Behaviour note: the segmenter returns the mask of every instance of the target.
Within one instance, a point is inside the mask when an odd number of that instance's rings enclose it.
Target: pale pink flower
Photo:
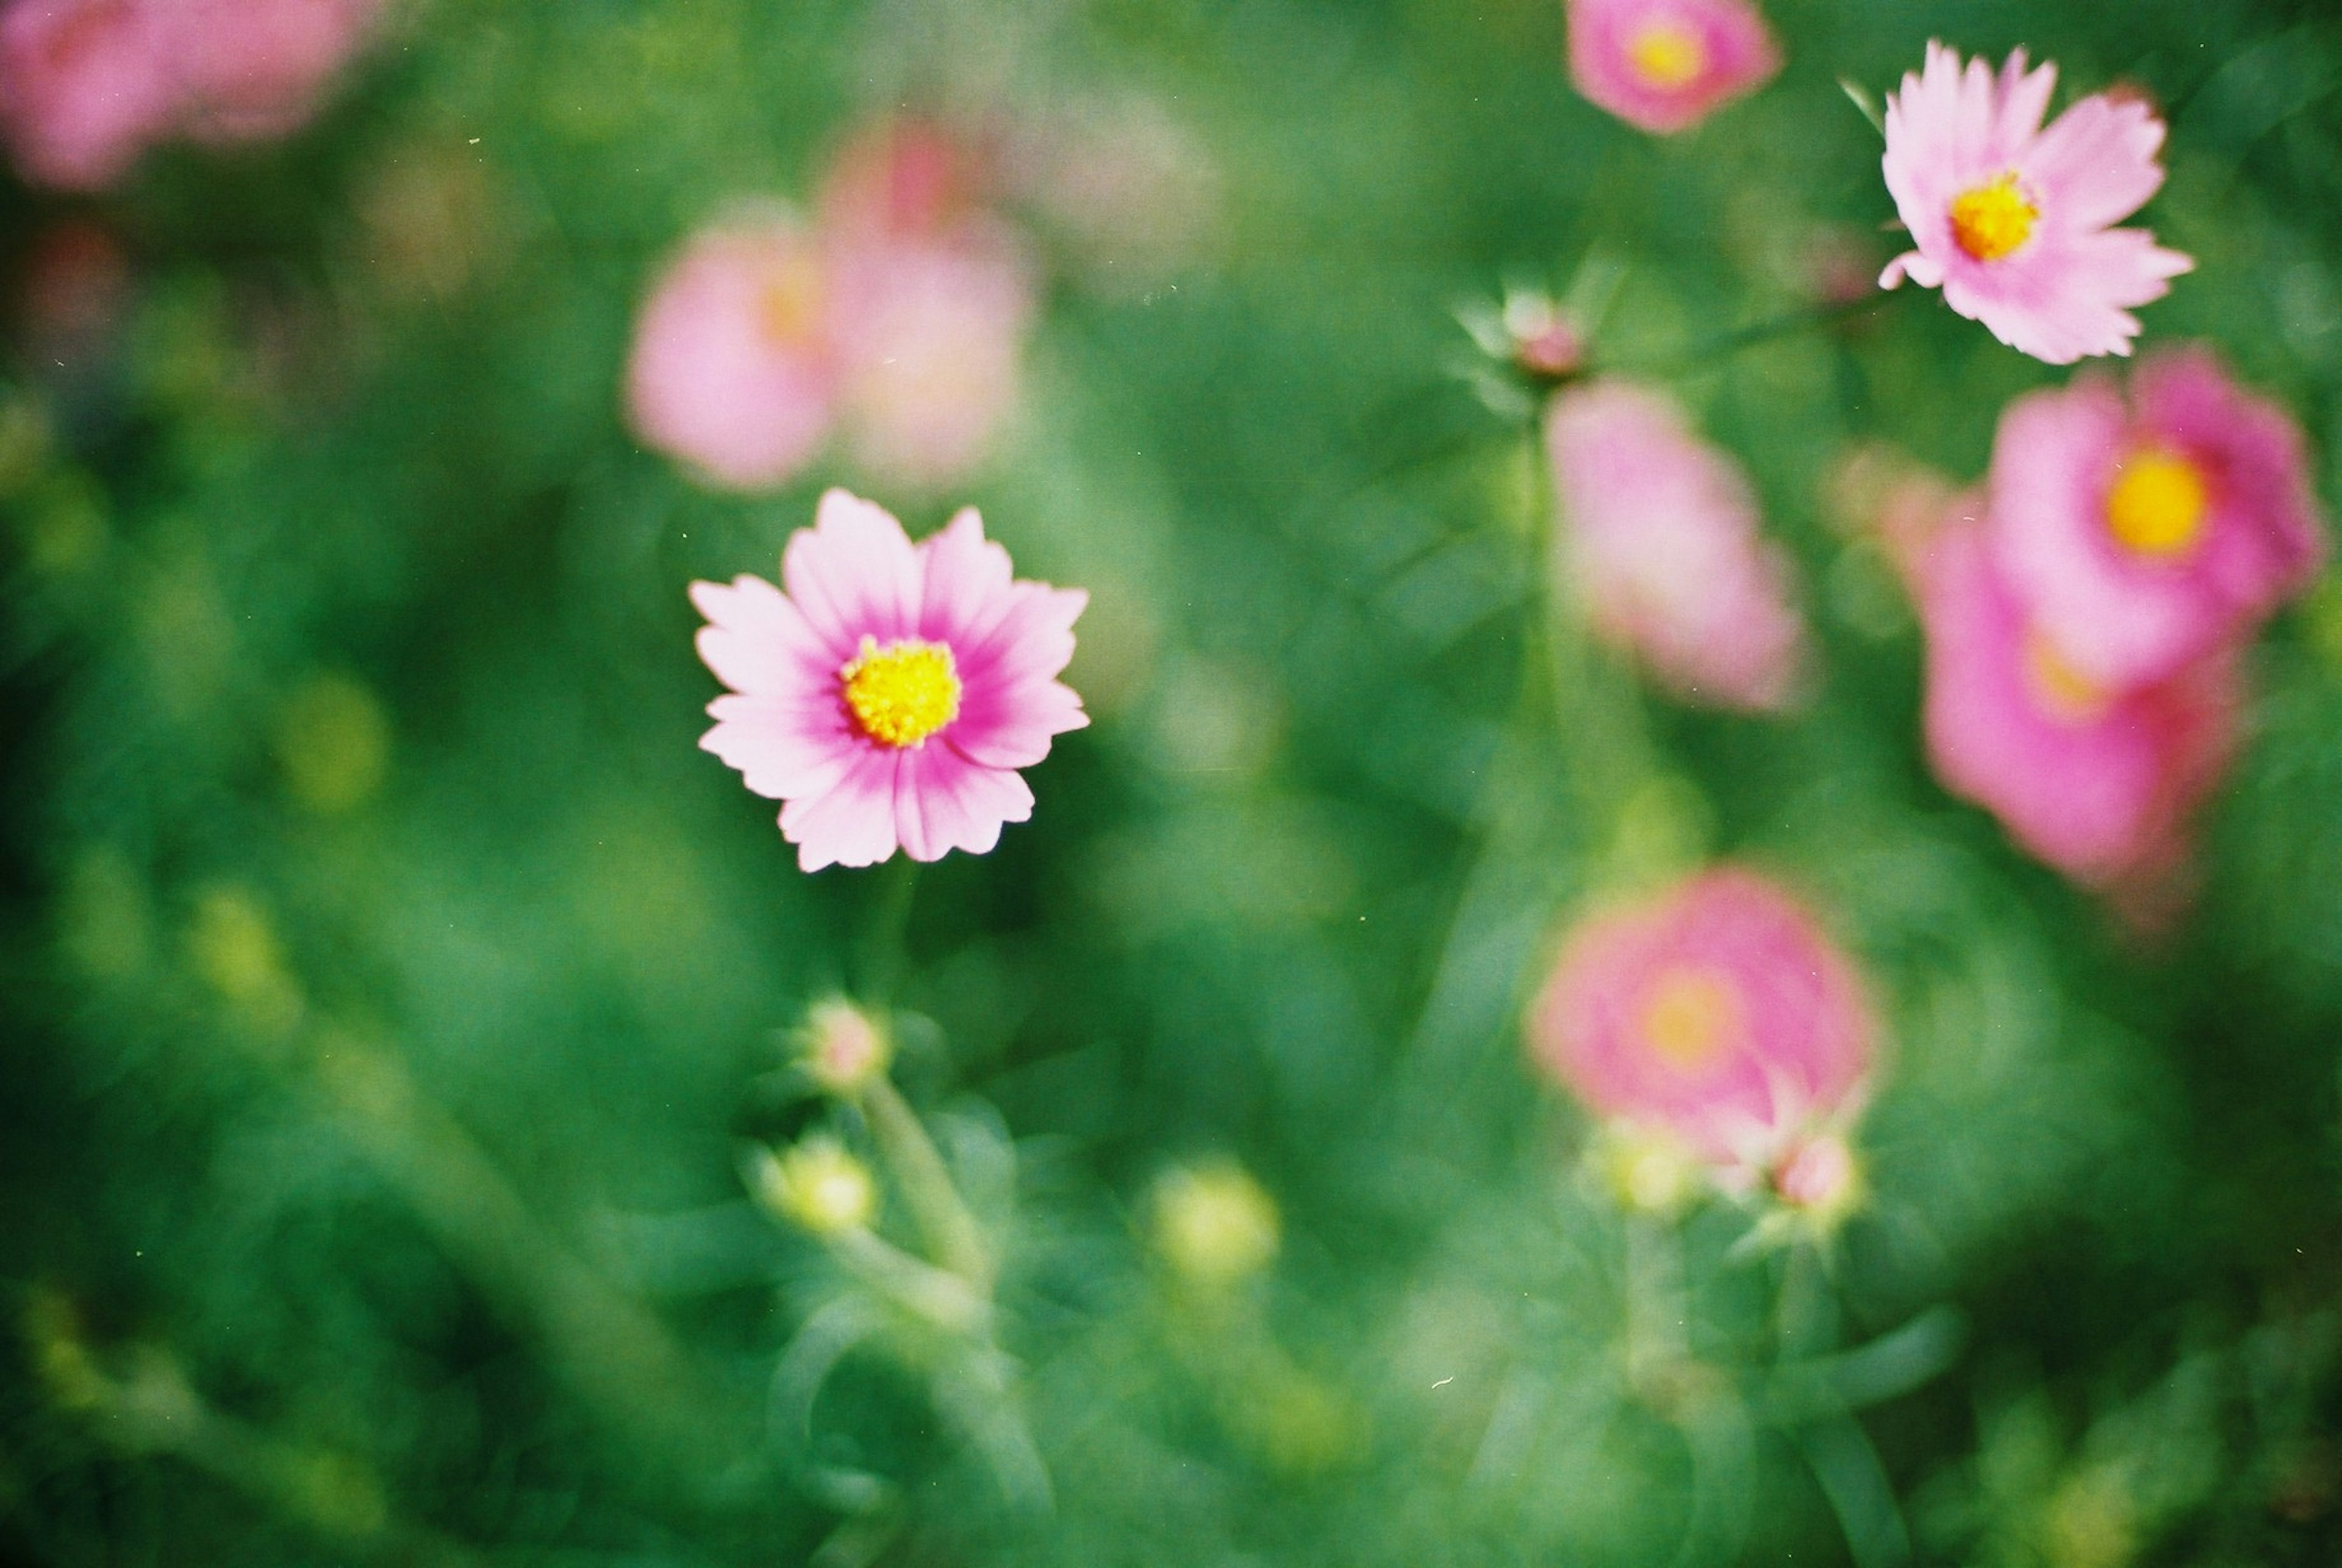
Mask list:
[[[913,488],[937,489],[971,471],[985,456],[1019,394],[1023,345],[1036,310],[1034,270],[1017,233],[980,205],[980,166],[964,145],[925,121],[882,121],[846,145],[834,164],[817,208],[822,254],[832,288],[829,325],[842,373],[841,394],[848,448],[863,469]]]
[[[1990,475],[1989,544],[2002,576],[2065,659],[2096,683],[2122,688],[2161,679],[2238,634],[2316,576],[2326,553],[2299,432],[2285,411],[2237,387],[2209,351],[2193,347],[2149,356],[2131,377],[2128,401],[2111,381],[2097,375],[2018,398],[2002,414]]]
[[[2110,226],[2138,209],[2162,184],[2163,123],[2145,102],[2102,94],[2081,99],[2045,130],[2040,125],[2056,82],[2054,65],[2028,72],[2024,50],[2013,52],[1997,80],[1982,58],[1963,65],[1954,49],[1931,42],[1923,73],[1907,74],[1886,109],[1884,176],[1916,247],[1889,264],[1879,282],[1890,289],[1905,279],[1940,289],[1955,312],[1983,323],[2001,342],[2050,364],[2066,364],[2088,355],[2127,354],[2140,325],[2128,310],[2166,295],[2169,278],[2192,269],[2190,257],[2156,245],[2148,231]]]
[[[1777,710],[1790,704],[1804,659],[1805,629],[1790,597],[1790,573],[1782,553],[1760,535],[1754,492],[1731,458],[1695,435],[1674,403],[1659,392],[1616,382],[1595,382],[1566,389],[1553,400],[1545,435],[1561,514],[1556,563],[1586,608],[1595,635],[1643,659],[1661,680],[1689,700],[1744,710]]]
[[[2158,874],[2185,860],[2187,818],[2217,782],[2232,748],[2242,680],[2232,649],[2217,649],[2157,684],[2123,690],[2105,685],[2075,667],[2026,610],[1996,569],[1973,496],[1957,501],[1915,564],[1914,577],[1927,643],[1924,724],[1930,759],[1946,787],[1993,812],[2022,848],[2081,883],[2101,888]]]
[[[1568,57],[1573,83],[1590,101],[1644,131],[1665,134],[1686,130],[1724,104],[1753,91],[1773,76],[1781,66],[1778,48],[1760,13],[1746,0],[1567,0]]]
[[[1751,1174],[1767,1168],[1802,1136],[1850,1117],[1872,1069],[1876,1028],[1862,984],[1851,963],[1801,903],[1773,881],[1746,869],[1725,866],[1695,876],[1648,898],[1602,908],[1577,923],[1530,1012],[1527,1043],[1538,1061],[1592,1109],[1606,1117],[1664,1131],[1706,1161]]]
[[[1014,578],[1007,552],[986,539],[977,513],[965,508],[945,529],[915,546],[891,514],[836,488],[821,497],[815,525],[794,534],[783,556],[784,590],[754,576],[692,584],[691,598],[709,621],[696,640],[703,660],[730,689],[707,709],[716,722],[700,744],[742,774],[750,791],[785,802],[779,825],[808,873],[832,864],[862,866],[888,859],[899,845],[915,860],[934,861],[953,848],[985,854],[996,845],[1003,824],[1028,819],[1034,798],[1017,770],[1043,760],[1056,734],[1087,724],[1078,695],[1056,679],[1074,652],[1073,624],[1088,595]]]
[[[367,37],[385,0],[150,0],[182,96],[178,118],[185,134],[206,143],[225,144],[276,138],[295,130],[312,116],[332,75]]]
[[[63,189],[87,190],[106,186],[125,173],[149,144],[165,135],[180,100],[176,79],[159,41],[158,12],[151,0],[16,0],[0,10],[0,125],[21,169],[31,181]]]
[[[782,211],[768,211],[719,222],[694,236],[659,280],[639,317],[627,376],[627,406],[634,428],[646,444],[686,461],[719,484],[746,490],[777,485],[799,471],[817,453],[832,424],[838,375],[828,316],[828,282],[817,249],[794,217]]]

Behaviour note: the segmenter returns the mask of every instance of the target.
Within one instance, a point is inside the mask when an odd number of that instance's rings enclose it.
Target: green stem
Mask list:
[[[944,1162],[920,1120],[888,1078],[876,1075],[861,1089],[858,1102],[884,1158],[896,1177],[924,1240],[937,1262],[981,1295],[988,1297],[994,1278],[994,1263],[978,1224],[965,1204]]]
[[[918,881],[919,864],[906,854],[886,864],[872,880],[877,884],[871,893],[869,918],[856,956],[861,999],[875,1007],[883,1008],[890,1002],[906,963],[906,932]]]

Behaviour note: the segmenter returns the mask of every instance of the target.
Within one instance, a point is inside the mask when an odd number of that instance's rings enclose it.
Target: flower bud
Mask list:
[[[1864,1196],[1865,1184],[1858,1162],[1845,1140],[1835,1134],[1820,1134],[1794,1146],[1776,1168],[1771,1180],[1775,1194],[1782,1203],[1826,1228],[1836,1225],[1858,1206]]]
[[[1604,1192],[1624,1209],[1657,1217],[1671,1216],[1688,1203],[1700,1189],[1702,1164],[1683,1142],[1661,1129],[1617,1121],[1603,1130],[1587,1154],[1588,1168]]]
[[[844,1000],[830,1000],[813,1006],[799,1036],[805,1071],[822,1090],[835,1095],[851,1095],[874,1078],[886,1073],[891,1061],[892,1043],[883,1026],[867,1014]]]
[[[815,1135],[776,1155],[760,1146],[749,1155],[747,1174],[753,1195],[767,1212],[819,1237],[830,1237],[866,1228],[876,1210],[876,1183],[868,1167],[833,1138]]]
[[[1154,1240],[1156,1249],[1176,1273],[1189,1283],[1208,1288],[1225,1288],[1257,1273],[1273,1260],[1280,1245],[1280,1221],[1275,1202],[1246,1172],[1230,1163],[1171,1170],[1159,1181],[1155,1196]]]
[[[1537,379],[1560,382],[1575,376],[1585,368],[1586,345],[1583,336],[1563,309],[1545,295],[1535,293],[1508,294],[1503,307],[1502,321],[1514,365]]]

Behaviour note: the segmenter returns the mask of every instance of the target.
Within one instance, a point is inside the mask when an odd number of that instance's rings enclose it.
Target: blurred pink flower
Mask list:
[[[1916,562],[1913,574],[1927,644],[1924,725],[1930,759],[1946,787],[1993,812],[2024,849],[2078,881],[2101,888],[2157,874],[2185,861],[2187,818],[2217,782],[2233,744],[2242,677],[2231,649],[2218,648],[2157,684],[2123,690],[2103,684],[2077,668],[2027,614],[1996,570],[1973,495],[1957,501]]]
[[[968,472],[984,457],[1019,391],[1023,344],[1036,308],[1033,270],[1017,234],[981,205],[980,170],[973,154],[937,128],[915,119],[884,121],[848,144],[833,165],[817,209],[822,250],[832,289],[830,327],[839,360],[848,446],[859,464],[877,476],[914,488],[937,489]]]
[[[2163,123],[2145,102],[2102,94],[2081,99],[2045,130],[2040,126],[2057,76],[2052,64],[2028,73],[2024,50],[2012,53],[1997,80],[1982,58],[1963,65],[1954,49],[1931,42],[1923,73],[1907,74],[1886,110],[1884,177],[1917,248],[1890,262],[1879,282],[1891,289],[1907,277],[1924,286],[1939,287],[1955,312],[1983,323],[2001,342],[2050,364],[2066,364],[2088,355],[2126,354],[2140,325],[2128,310],[2166,295],[2169,278],[2193,268],[2190,257],[2157,246],[2147,230],[2110,227],[2142,205],[2162,184]]]
[[[148,144],[166,134],[179,100],[176,79],[160,43],[159,14],[152,0],[18,0],[0,11],[0,125],[25,175],[37,183],[64,189],[102,188],[125,174]]]
[[[627,378],[627,407],[634,427],[646,444],[685,460],[721,484],[751,489],[779,484],[812,460],[831,427],[838,374],[831,336],[827,281],[814,242],[786,212],[769,211],[716,223],[692,238],[657,283],[638,320]]]
[[[1664,682],[1689,700],[1752,711],[1780,710],[1790,703],[1804,658],[1804,625],[1789,597],[1789,572],[1782,554],[1760,536],[1755,496],[1731,458],[1696,437],[1674,403],[1656,391],[1616,382],[1595,382],[1566,390],[1553,400],[1545,434],[1563,523],[1556,541],[1559,566],[1586,606],[1595,635],[1643,659]]]
[[[1851,963],[1800,903],[1771,880],[1745,869],[1726,866],[1692,877],[1650,898],[1600,909],[1577,923],[1530,1013],[1527,1041],[1537,1061],[1601,1115],[1665,1131],[1707,1162],[1751,1173],[1767,1169],[1807,1134],[1850,1115],[1872,1068],[1876,1027],[1862,985]]]
[[[750,791],[785,802],[779,823],[805,870],[880,863],[902,847],[914,860],[933,861],[953,848],[985,854],[996,845],[1003,824],[1027,820],[1034,798],[1016,770],[1042,761],[1054,735],[1087,724],[1077,694],[1056,679],[1074,653],[1073,623],[1086,604],[1086,593],[1014,579],[1007,552],[986,539],[977,513],[966,508],[942,531],[915,546],[890,513],[836,488],[822,496],[814,526],[793,534],[782,560],[786,592],[755,576],[691,585],[693,603],[709,618],[696,643],[706,663],[730,689],[707,709],[716,722],[700,744],[742,774]]]
[[[1720,106],[1757,88],[1780,69],[1780,53],[1761,15],[1747,0],[1567,0],[1568,57],[1573,83],[1590,101],[1644,131],[1665,134],[1686,130]]]
[[[1990,475],[1989,544],[2000,574],[2061,656],[2095,683],[2126,688],[2164,677],[2237,634],[2315,576],[2326,554],[2298,430],[2285,411],[2237,387],[2209,351],[2194,347],[2149,356],[2130,379],[2128,404],[2111,380],[2095,375],[2017,399],[2001,417]]]
[[[0,123],[25,175],[40,183],[68,189],[96,189],[122,176],[147,146],[179,134],[218,144],[285,135],[310,117],[327,79],[364,40],[385,0],[16,0],[0,12]]]
[[[384,7],[385,0],[152,0],[164,48],[181,88],[180,127],[193,138],[218,145],[269,139],[290,134],[311,117],[331,76],[365,40]]]

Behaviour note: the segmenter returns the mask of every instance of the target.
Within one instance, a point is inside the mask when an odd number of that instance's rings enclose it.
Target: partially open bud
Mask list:
[[[1698,1193],[1704,1170],[1700,1160],[1678,1139],[1661,1129],[1619,1120],[1605,1127],[1587,1153],[1587,1167],[1605,1193],[1626,1210],[1659,1217],[1671,1216],[1687,1204]]]
[[[1864,1200],[1865,1185],[1858,1162],[1843,1137],[1825,1133],[1794,1146],[1773,1172],[1772,1185],[1777,1200],[1818,1226],[1831,1229],[1847,1216]]]
[[[767,1212],[817,1236],[829,1237],[867,1228],[878,1202],[876,1182],[868,1167],[833,1138],[815,1135],[776,1155],[759,1145],[747,1157],[747,1175],[753,1196]]]
[[[1280,1221],[1274,1201],[1248,1174],[1232,1163],[1174,1169],[1159,1180],[1155,1195],[1154,1240],[1156,1249],[1176,1273],[1190,1284],[1222,1289],[1256,1274],[1273,1260],[1280,1245]]]
[[[882,1025],[866,1013],[842,999],[822,1002],[812,1008],[799,1035],[805,1071],[822,1090],[834,1095],[850,1096],[887,1070],[892,1055],[892,1042]]]
[[[1585,368],[1586,348],[1584,338],[1564,310],[1547,296],[1537,293],[1509,293],[1503,306],[1502,321],[1513,365],[1537,379],[1558,382],[1574,377]]]

